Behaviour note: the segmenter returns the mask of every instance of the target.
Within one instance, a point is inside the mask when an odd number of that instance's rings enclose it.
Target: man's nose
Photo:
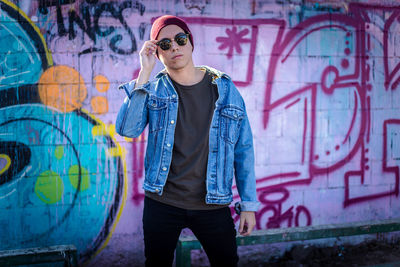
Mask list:
[[[171,48],[172,50],[176,50],[179,46],[175,40],[172,40],[171,44]]]

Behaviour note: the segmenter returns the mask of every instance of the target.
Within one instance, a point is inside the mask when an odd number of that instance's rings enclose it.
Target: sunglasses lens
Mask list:
[[[177,44],[181,46],[186,45],[188,38],[187,34],[181,33],[179,35],[178,33],[175,37],[175,42],[176,40]]]
[[[171,41],[168,39],[164,39],[159,42],[158,43],[158,44],[162,50],[166,50],[170,49],[171,45]]]

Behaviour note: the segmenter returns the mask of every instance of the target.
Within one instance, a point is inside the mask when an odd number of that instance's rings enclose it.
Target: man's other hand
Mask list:
[[[255,217],[255,212],[251,211],[242,211],[240,214],[240,218],[239,231],[240,235],[245,236],[246,236],[250,235],[252,231],[255,226],[256,222]]]

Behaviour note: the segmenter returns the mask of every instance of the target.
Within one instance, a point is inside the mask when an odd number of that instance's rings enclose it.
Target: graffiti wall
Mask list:
[[[209,65],[230,74],[244,99],[253,130],[256,156],[257,194],[262,205],[256,215],[258,229],[277,228],[393,218],[400,212],[400,48],[400,5],[395,1],[358,1],[198,0],[150,0],[144,1],[57,0],[20,1],[0,0],[0,250],[61,244],[76,244],[81,262],[94,266],[98,261],[123,262],[140,266],[143,262],[143,247],[141,217],[144,194],[142,189],[147,130],[138,138],[130,139],[115,134],[115,119],[125,93],[117,90],[117,85],[135,78],[140,70],[138,51],[149,36],[152,21],[162,14],[174,14],[184,18],[193,32],[195,46],[194,59],[196,65]],[[153,75],[164,67],[158,62]],[[234,187],[234,201],[240,199]]]

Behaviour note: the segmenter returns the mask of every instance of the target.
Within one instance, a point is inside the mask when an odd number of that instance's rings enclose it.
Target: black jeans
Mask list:
[[[229,207],[213,210],[187,210],[171,206],[145,197],[144,202],[143,220],[146,266],[172,266],[174,255],[178,239],[182,229],[189,228],[199,240],[209,259],[211,266],[237,266],[238,258],[236,240],[236,232]]]

